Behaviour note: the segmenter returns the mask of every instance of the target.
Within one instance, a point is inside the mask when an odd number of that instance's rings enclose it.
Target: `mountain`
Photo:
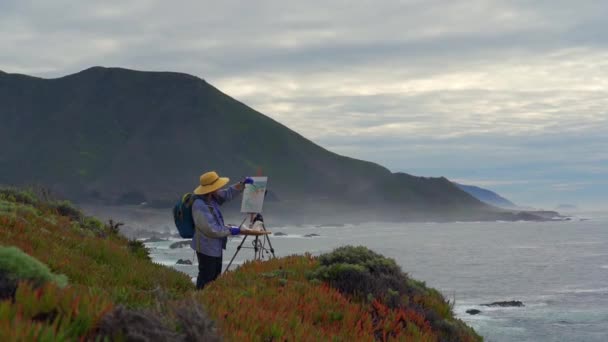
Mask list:
[[[202,79],[190,75],[170,72],[146,72],[115,68],[94,67],[75,74],[55,79],[44,79],[18,74],[0,73],[0,184],[45,184],[55,192],[80,202],[93,201],[101,203],[147,203],[168,208],[182,193],[194,190],[201,172],[214,170],[235,180],[255,174],[260,167],[268,178],[272,193],[277,200],[269,203],[266,209],[278,215],[315,219],[324,216],[336,219],[347,218],[351,220],[400,219],[492,219],[497,211],[467,194],[445,178],[425,178],[402,173],[393,173],[380,165],[335,154],[317,145],[290,129],[224,94]]]
[[[517,208],[517,205],[505,198],[494,192],[490,190],[470,185],[466,185],[455,183],[453,183],[461,189],[479,200],[483,202],[494,206],[503,208],[512,209]]]
[[[556,210],[568,211],[577,210],[579,209],[577,205],[573,204],[570,204],[564,203],[556,206]]]

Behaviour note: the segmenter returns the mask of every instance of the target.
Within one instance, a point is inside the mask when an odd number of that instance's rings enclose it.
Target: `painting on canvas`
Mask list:
[[[263,206],[267,184],[268,177],[251,177],[255,183],[246,185],[243,194],[243,198],[241,208],[241,213],[261,213]]]

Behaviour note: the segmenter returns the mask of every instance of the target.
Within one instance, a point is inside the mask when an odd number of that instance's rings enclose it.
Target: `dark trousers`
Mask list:
[[[214,280],[221,274],[222,270],[222,257],[214,257],[210,256],[197,252],[198,266],[199,271],[196,285],[197,289],[202,289],[208,283]]]

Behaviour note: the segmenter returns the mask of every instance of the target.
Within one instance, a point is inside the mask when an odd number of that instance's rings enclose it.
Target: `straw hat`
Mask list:
[[[202,195],[206,194],[211,193],[222,188],[229,182],[229,178],[225,177],[221,177],[214,171],[213,171],[202,174],[200,177],[200,185],[194,190],[194,194]]]

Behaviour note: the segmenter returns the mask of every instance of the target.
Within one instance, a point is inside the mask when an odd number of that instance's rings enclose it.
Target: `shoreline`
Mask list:
[[[332,228],[347,225],[378,224],[454,224],[465,223],[469,224],[482,223],[489,223],[546,222],[565,222],[583,220],[588,220],[588,218],[580,218],[576,216],[566,216],[550,211],[535,211],[537,216],[511,214],[489,218],[471,217],[467,219],[460,218],[451,220],[434,218],[406,220],[379,215],[359,220],[355,218],[347,219],[332,217],[318,217],[308,220],[303,220],[296,217],[292,219],[282,216],[276,216],[271,213],[265,215],[270,226],[294,226],[298,227],[315,226],[322,228]],[[124,223],[122,229],[128,238],[137,238],[149,232],[154,232],[163,236],[168,236],[177,232],[174,225],[171,208],[153,208],[148,206],[134,205],[120,205],[122,206],[85,204],[79,203],[79,207],[89,215],[101,218],[104,223],[111,219],[116,222]],[[225,215],[227,223],[237,224],[242,221],[243,215],[229,212]]]

